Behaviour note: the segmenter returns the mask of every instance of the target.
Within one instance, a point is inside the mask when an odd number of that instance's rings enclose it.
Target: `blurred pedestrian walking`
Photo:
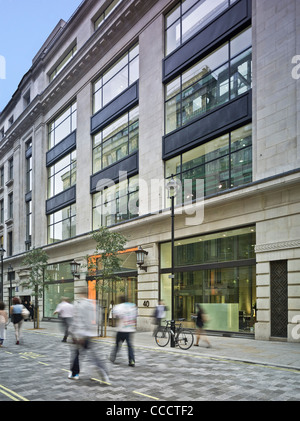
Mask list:
[[[109,326],[113,326],[114,325],[113,318],[113,314],[114,302],[112,299],[109,306],[109,313],[108,318],[109,322]]]
[[[23,320],[22,311],[24,307],[21,303],[21,300],[17,297],[13,297],[12,304],[11,308],[10,309],[11,320],[14,326],[15,331],[16,343],[18,346],[20,342],[21,331]]]
[[[28,319],[29,321],[30,313],[29,308],[29,304],[26,299],[23,304],[24,307],[28,310],[29,316],[29,317],[23,320],[26,322],[27,322]]]
[[[8,322],[8,315],[6,311],[5,310],[5,306],[4,302],[0,302],[0,347],[3,345],[4,341],[6,338],[6,330]]]
[[[166,314],[167,308],[162,300],[161,299],[158,303],[158,304],[155,309],[153,316],[154,320],[153,322],[155,326],[153,332],[153,336],[155,336],[156,332],[161,325],[161,323],[162,319],[166,317]]]
[[[132,344],[132,333],[136,331],[137,308],[135,304],[126,301],[124,295],[121,299],[121,303],[115,306],[113,310],[113,316],[117,318],[117,328],[116,343],[114,348],[111,354],[110,359],[114,363],[119,349],[120,343],[126,341],[128,349],[129,366],[134,367],[135,365],[135,361],[134,350]]]
[[[69,298],[67,297],[61,297],[61,302],[57,305],[56,309],[53,314],[53,315],[58,314],[60,319],[61,319],[63,325],[64,335],[62,342],[67,342],[67,339],[70,333],[70,327],[72,323],[73,317],[73,309],[74,311],[73,305],[69,302]]]
[[[30,300],[28,309],[30,313],[30,315],[29,320],[33,321],[34,319],[34,306]]]
[[[91,338],[96,335],[98,315],[101,314],[95,301],[87,298],[87,290],[84,286],[80,291],[79,295],[79,299],[75,301],[74,305],[73,320],[71,327],[71,333],[76,344],[74,351],[71,357],[71,371],[68,378],[78,380],[80,371],[80,359],[89,351],[92,364],[96,366],[105,382],[109,382],[108,372],[104,360],[99,358],[95,351]]]
[[[204,329],[204,325],[207,320],[206,314],[204,312],[200,305],[198,303],[197,307],[196,322],[197,330],[196,335],[196,344],[195,342],[194,346],[199,346],[199,342],[201,337],[207,344],[207,348],[209,348],[212,346],[211,345],[205,334]]]

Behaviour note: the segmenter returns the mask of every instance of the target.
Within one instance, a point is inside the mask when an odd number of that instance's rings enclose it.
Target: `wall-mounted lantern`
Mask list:
[[[148,267],[144,266],[144,256],[149,254],[148,253],[148,252],[141,248],[143,247],[139,246],[138,248],[139,249],[135,251],[137,260],[137,264],[141,270],[143,270],[147,272],[147,268]]]
[[[81,265],[82,264],[78,263],[74,260],[70,263],[71,269],[71,273],[72,273],[74,277],[79,278],[80,276],[79,269]]]

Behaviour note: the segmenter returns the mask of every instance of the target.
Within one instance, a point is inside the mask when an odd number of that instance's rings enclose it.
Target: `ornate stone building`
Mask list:
[[[193,326],[191,315],[200,303],[209,315],[208,331],[219,333],[252,335],[259,339],[279,338],[290,341],[298,340],[296,333],[300,317],[300,85],[297,57],[300,53],[300,6],[298,0],[151,0],[85,0],[67,22],[60,21],[36,55],[12,98],[0,115],[0,204],[1,208],[0,233],[5,251],[3,262],[3,296],[6,304],[14,294],[32,300],[32,291],[19,284],[29,275],[22,263],[26,250],[42,247],[49,256],[48,274],[51,279],[41,302],[43,319],[52,319],[54,309],[62,296],[76,297],[77,287],[88,282],[90,294],[94,294],[92,278],[84,266],[87,255],[94,256],[95,246],[90,234],[102,225],[126,235],[126,252],[119,254],[122,261],[121,281],[114,282],[101,299],[106,308],[123,293],[139,307],[139,329],[150,329],[153,310],[159,299],[163,299],[176,318],[185,317],[187,326]],[[177,181],[178,190],[175,199],[174,248],[171,243],[170,201],[165,186],[173,178]],[[143,265],[137,268],[135,252],[140,245],[147,253]],[[80,278],[74,278],[69,265],[74,258],[81,265]]]

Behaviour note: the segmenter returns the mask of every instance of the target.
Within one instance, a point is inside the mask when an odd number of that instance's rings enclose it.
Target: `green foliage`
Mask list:
[[[41,249],[37,249],[33,248],[32,250],[28,252],[23,260],[22,264],[29,270],[29,276],[27,280],[20,284],[32,289],[32,295],[36,295],[41,297],[43,293],[44,284],[45,280],[45,274],[46,276],[45,270],[47,266],[48,256],[45,251]]]
[[[48,279],[46,273],[46,269],[48,260],[48,256],[45,251],[40,248],[38,249],[33,248],[31,251],[27,252],[25,257],[22,263],[29,271],[29,276],[27,280],[21,283],[21,285],[31,289],[32,291],[31,295],[35,296],[35,301],[34,324],[34,328],[39,328],[39,312],[38,297],[42,297],[44,288],[44,282]]]
[[[92,236],[96,243],[96,248],[95,255],[97,255],[97,261],[90,261],[89,265],[89,269],[95,272],[96,285],[97,291],[101,290],[102,293],[111,291],[111,281],[120,279],[122,279],[115,274],[121,269],[121,261],[119,258],[118,253],[123,250],[127,240],[122,234],[110,231],[107,227],[101,227],[99,230],[94,232]]]
[[[105,227],[101,227],[99,230],[94,232],[92,236],[96,243],[96,249],[93,256],[87,258],[89,272],[94,275],[93,277],[96,281],[96,290],[98,293],[98,300],[102,306],[103,298],[105,293],[113,292],[112,281],[122,279],[115,274],[121,269],[121,261],[118,256],[119,252],[124,250],[124,247],[127,240],[124,236],[116,232],[111,231]],[[103,334],[103,321],[102,319],[101,330],[101,337]],[[98,335],[100,332],[100,327],[98,324]]]

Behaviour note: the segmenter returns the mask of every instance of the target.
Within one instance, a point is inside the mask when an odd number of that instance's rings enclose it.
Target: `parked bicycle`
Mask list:
[[[158,327],[155,334],[155,340],[158,346],[164,347],[170,342],[171,336],[174,338],[175,346],[178,345],[182,349],[186,350],[190,348],[194,342],[194,338],[192,330],[182,327],[181,323],[175,325],[175,333],[171,328],[171,320],[167,321],[166,319],[166,326]],[[186,319],[180,319],[178,321],[180,322]]]

